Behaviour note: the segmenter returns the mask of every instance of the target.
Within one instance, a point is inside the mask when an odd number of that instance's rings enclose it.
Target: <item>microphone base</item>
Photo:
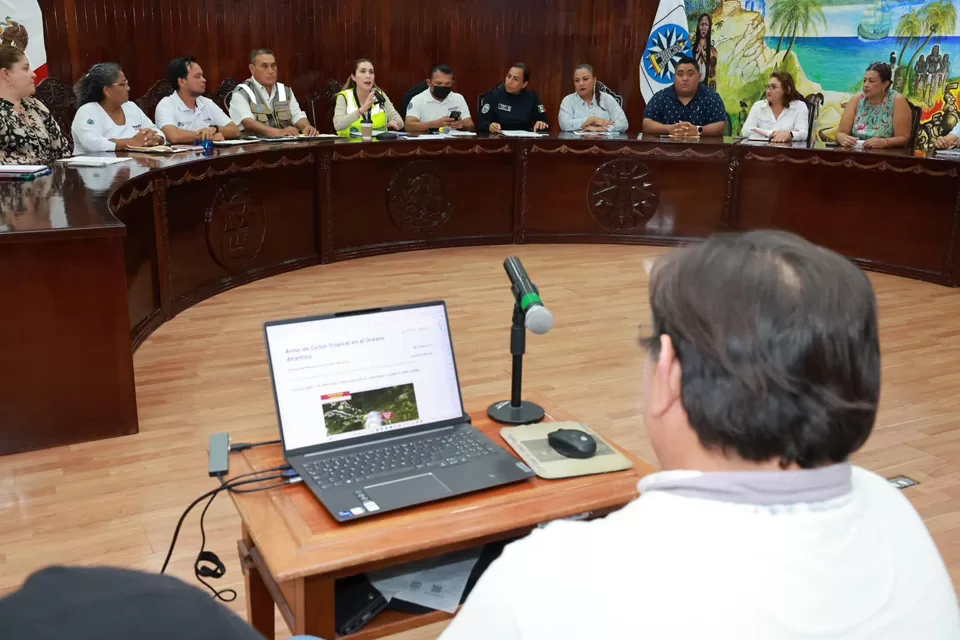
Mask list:
[[[542,421],[545,416],[545,412],[543,408],[534,403],[522,400],[519,407],[513,406],[509,400],[492,404],[488,409],[487,413],[490,418],[496,422],[503,424],[507,424],[518,425],[536,423]]]

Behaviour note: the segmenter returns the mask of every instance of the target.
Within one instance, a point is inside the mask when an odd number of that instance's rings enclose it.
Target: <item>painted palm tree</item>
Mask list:
[[[922,33],[926,33],[926,38],[914,53],[907,65],[908,69],[912,70],[917,57],[926,47],[933,38],[939,38],[953,33],[956,29],[957,12],[951,0],[941,0],[927,4],[918,12],[918,18],[922,21],[923,25]]]
[[[770,25],[773,32],[779,35],[778,43],[775,55],[779,53],[784,39],[789,36],[790,40],[785,55],[791,50],[798,35],[817,34],[818,25],[827,28],[827,20],[822,10],[820,0],[776,0],[772,7]]]
[[[904,64],[905,52],[913,40],[922,36],[924,32],[923,27],[923,20],[914,9],[911,9],[900,18],[896,30],[896,35],[898,43],[903,43],[903,46],[897,59],[902,67]]]

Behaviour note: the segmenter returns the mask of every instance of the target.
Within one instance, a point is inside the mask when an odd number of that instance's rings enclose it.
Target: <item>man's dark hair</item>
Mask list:
[[[173,89],[173,93],[177,93],[179,89],[178,80],[187,78],[189,74],[189,69],[192,64],[198,64],[197,58],[191,57],[181,57],[171,61],[168,66],[168,79]]]
[[[653,319],[652,337],[647,340],[653,359],[659,357],[659,335],[669,335],[682,368],[682,403],[702,446],[735,453],[743,459],[758,462],[778,459],[784,469],[793,462],[806,469],[844,461],[867,440],[875,420],[880,388],[880,361],[876,299],[871,285],[864,273],[846,258],[784,231],[758,231],[735,235],[716,235],[701,244],[682,249],[655,264],[650,280],[650,301]]]
[[[435,73],[440,73],[446,75],[454,75],[453,69],[449,66],[445,64],[435,64],[430,71],[429,78],[433,79],[432,78]]]
[[[678,69],[682,65],[692,65],[699,73],[699,67],[696,61],[692,57],[685,55],[681,55],[676,63],[675,68]]]
[[[522,72],[523,82],[528,82],[530,78],[530,73],[528,67],[525,63],[521,62],[517,62],[511,65],[510,69],[515,68],[519,68]]]

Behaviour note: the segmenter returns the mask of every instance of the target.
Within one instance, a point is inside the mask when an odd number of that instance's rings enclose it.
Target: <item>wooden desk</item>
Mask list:
[[[243,523],[243,536],[238,545],[246,576],[248,621],[267,638],[274,638],[275,603],[293,633],[316,635],[329,640],[334,639],[334,580],[523,535],[544,522],[589,512],[591,518],[611,513],[637,497],[636,482],[654,469],[621,449],[635,464],[633,470],[554,481],[540,478],[346,524],[337,524],[306,487],[295,485],[276,490],[232,496]],[[368,626],[350,638],[369,640],[447,619],[452,615],[441,611],[417,616],[388,610],[375,618]],[[276,446],[249,450],[233,459],[232,475],[283,465],[282,450]],[[476,427],[510,450],[499,434],[500,426],[487,419],[483,410],[471,413]],[[567,420],[573,419],[559,411],[550,411],[550,419]]]
[[[54,167],[53,173],[32,183],[0,183],[0,272],[6,276],[0,327],[0,455],[136,432],[138,428],[132,360],[134,350],[157,328],[199,301],[254,280],[321,263],[408,250],[488,244],[575,242],[674,245],[719,232],[773,227],[789,230],[848,256],[866,268],[953,286],[960,285],[960,165],[955,159],[901,149],[852,151],[815,144],[757,145],[728,138],[682,140],[629,136],[595,139],[565,134],[529,139],[486,137],[415,142],[342,139],[291,144],[254,143],[215,150],[211,155],[185,154],[169,157],[128,154],[135,160],[101,168]]]

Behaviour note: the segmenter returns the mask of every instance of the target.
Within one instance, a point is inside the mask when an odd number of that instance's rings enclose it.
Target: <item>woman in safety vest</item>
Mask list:
[[[337,94],[333,123],[338,135],[348,137],[354,132],[360,133],[362,121],[372,122],[373,132],[381,132],[388,129],[399,130],[403,128],[403,120],[387,96],[374,83],[374,68],[371,61],[362,58],[356,61],[354,71],[341,92]]]

